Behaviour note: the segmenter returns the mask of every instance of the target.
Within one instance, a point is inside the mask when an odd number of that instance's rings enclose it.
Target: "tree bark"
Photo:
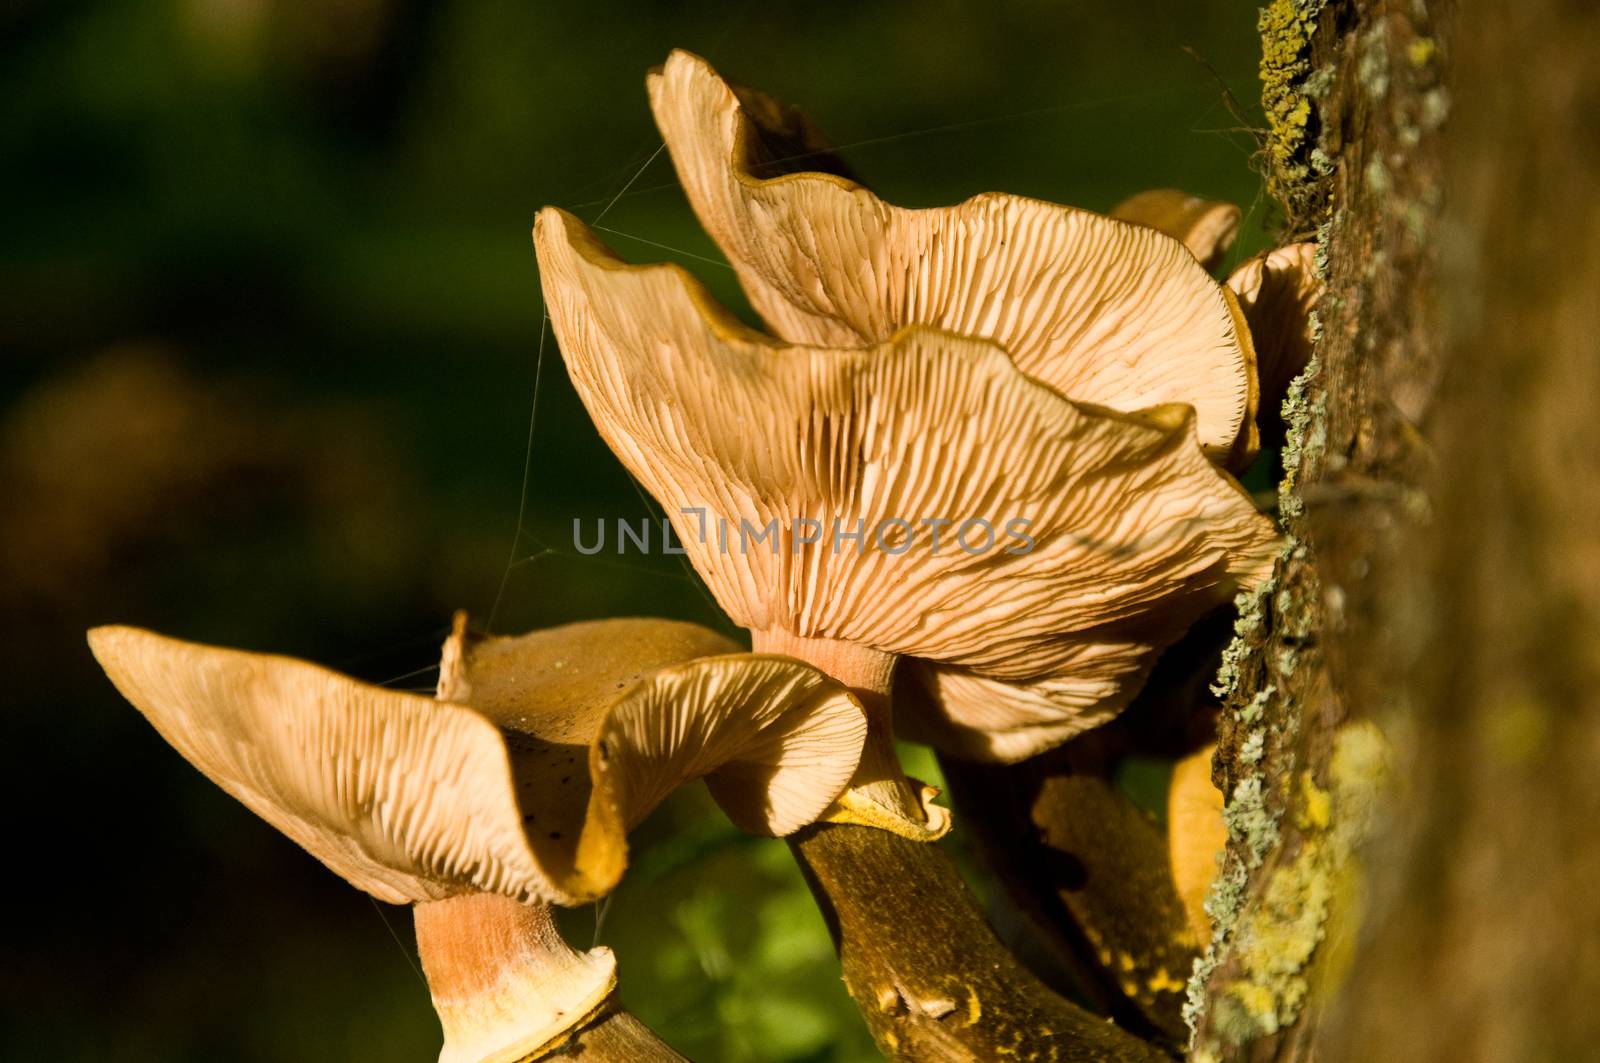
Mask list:
[[[1347,972],[1368,962],[1360,947],[1364,885],[1357,856],[1379,823],[1390,757],[1386,738],[1401,728],[1385,719],[1397,708],[1419,601],[1407,588],[1427,503],[1424,485],[1441,350],[1429,316],[1440,237],[1439,157],[1449,96],[1442,79],[1450,49],[1447,6],[1418,0],[1274,0],[1261,14],[1263,101],[1269,124],[1262,155],[1269,190],[1285,210],[1285,240],[1316,234],[1325,282],[1314,361],[1283,403],[1287,430],[1279,505],[1288,538],[1273,580],[1261,594],[1243,604],[1235,642],[1226,650],[1219,685],[1226,698],[1214,775],[1228,800],[1229,850],[1209,903],[1216,931],[1188,993],[1195,1061],[1311,1059]],[[1385,1047],[1366,1058],[1413,1058]]]
[[[1439,275],[1432,315],[1449,360],[1435,430],[1437,469],[1430,482],[1433,520],[1407,540],[1416,572],[1386,627],[1400,653],[1392,656],[1393,710],[1384,714],[1408,788],[1397,805],[1398,827],[1374,853],[1370,942],[1326,1043],[1337,1058],[1486,1061],[1595,1059],[1600,1046],[1600,913],[1592,894],[1600,873],[1600,397],[1600,7],[1552,0],[1486,0],[1464,6],[1451,51],[1453,116],[1444,151],[1445,210],[1438,233]]]
[[[1278,2],[1262,16],[1270,182],[1293,226],[1316,227],[1327,265],[1316,366],[1285,404],[1291,427],[1282,504],[1291,541],[1271,590],[1248,606],[1224,673],[1229,702],[1216,775],[1229,796],[1229,861],[1212,899],[1223,925],[1191,994],[1196,1060],[1380,1059],[1497,1061],[1592,1058],[1600,1039],[1600,915],[1588,895],[1600,872],[1594,829],[1600,815],[1600,375],[1600,193],[1600,8],[1556,0],[1484,0],[1455,14],[1446,2]]]

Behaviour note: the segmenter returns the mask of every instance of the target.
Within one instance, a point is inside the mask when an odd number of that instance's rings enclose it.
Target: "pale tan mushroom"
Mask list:
[[[828,173],[762,174],[761,126],[748,116],[737,94],[703,59],[677,50],[648,81],[651,102],[683,187],[700,220],[734,267],[753,305],[776,334],[794,343],[845,348],[886,341],[905,325],[923,324],[997,342],[1022,371],[1075,400],[1128,411],[1178,401],[1195,407],[1199,443],[1218,458],[1254,449],[1254,376],[1250,336],[1234,300],[1178,241],[1155,229],[1037,200],[995,193],[982,194],[956,206],[912,211],[886,203],[858,184]]]
[[[1305,369],[1313,348],[1312,314],[1324,291],[1316,266],[1316,245],[1307,241],[1283,246],[1251,257],[1230,275],[1226,284],[1235,293],[1247,320],[1257,349],[1262,433],[1281,438],[1280,408],[1292,379]]]
[[[721,310],[693,278],[676,266],[631,266],[619,260],[574,217],[549,208],[538,216],[536,235],[545,296],[575,386],[607,443],[671,516],[690,559],[729,615],[752,632],[756,648],[807,659],[862,695],[874,727],[853,793],[915,820],[917,803],[877,785],[896,783],[887,698],[894,661],[903,654],[930,662],[934,683],[1013,684],[1052,718],[1010,728],[1024,738],[1014,744],[993,737],[984,721],[941,720],[956,741],[1014,757],[1105,719],[1126,703],[1155,650],[1271,565],[1276,532],[1235,483],[1211,464],[1197,445],[1193,410],[1175,404],[1127,414],[1073,402],[1027,376],[992,342],[925,327],[906,328],[878,345],[842,350],[784,344],[746,328]],[[986,519],[996,530],[1025,521],[1029,543],[995,541],[980,551],[958,545],[960,523]],[[950,519],[943,549],[933,548],[930,518]],[[760,542],[729,538],[747,526],[776,533]],[[833,535],[836,528],[865,530],[858,547]],[[958,687],[942,703],[962,705]]]
[[[675,786],[702,775],[736,822],[753,830],[780,835],[811,821],[833,801],[856,767],[866,728],[861,707],[840,685],[791,659],[736,653],[728,640],[694,625],[654,620],[616,620],[570,625],[515,638],[468,640],[460,616],[441,660],[440,700],[372,686],[302,661],[184,642],[130,627],[96,628],[89,643],[111,679],[171,745],[202,772],[353,885],[384,902],[416,904],[418,947],[446,1038],[441,1063],[510,1062],[565,1038],[608,1005],[616,977],[609,949],[578,952],[565,945],[551,920],[547,902],[570,904],[598,897],[614,886],[626,863],[626,833]]]
[[[1207,270],[1215,268],[1237,236],[1241,217],[1241,210],[1232,203],[1204,199],[1176,189],[1164,188],[1143,191],[1126,198],[1111,209],[1110,217],[1151,227],[1181,241]]]

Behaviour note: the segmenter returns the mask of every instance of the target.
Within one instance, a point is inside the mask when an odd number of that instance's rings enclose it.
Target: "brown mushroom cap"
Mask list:
[[[1291,380],[1305,368],[1313,348],[1312,315],[1324,289],[1315,265],[1315,243],[1305,242],[1280,247],[1257,255],[1246,261],[1228,277],[1227,285],[1236,295],[1248,323],[1258,355],[1258,369],[1264,430],[1278,424],[1281,405]]]
[[[550,316],[575,386],[610,447],[666,509],[692,562],[735,622],[758,631],[773,628],[961,666],[987,677],[1013,683],[1061,673],[1109,630],[1136,624],[1143,646],[1162,644],[1270,566],[1276,532],[1235,483],[1213,467],[1197,446],[1192,410],[1172,405],[1129,415],[1076,403],[1024,375],[998,345],[930,328],[908,328],[872,348],[833,350],[778,343],[727,316],[693,278],[676,266],[631,266],[618,259],[573,216],[546,208],[536,222],[536,240]],[[800,540],[794,520],[872,531],[891,518],[913,522],[936,516],[956,519],[1027,520],[1032,549],[932,550],[925,528],[855,548]],[[724,547],[719,528],[765,527],[775,519],[777,535],[754,548]]]
[[[1201,198],[1176,189],[1162,188],[1143,191],[1126,198],[1111,209],[1109,217],[1151,227],[1180,241],[1207,270],[1215,268],[1237,236],[1242,212],[1235,204]]]
[[[623,837],[684,781],[704,777],[713,795],[736,825],[753,833],[782,836],[814,821],[842,790],[857,766],[865,733],[865,717],[857,701],[818,670],[781,655],[739,653],[699,658],[700,653],[731,648],[727,639],[694,625],[657,621],[610,620],[573,624],[517,637],[451,640],[441,674],[440,697],[472,705],[505,733],[528,833],[550,867],[591,882],[590,892],[620,876],[626,852]],[[573,784],[592,778],[593,789]]]
[[[712,788],[743,826],[776,832],[791,830],[826,810],[854,771],[866,730],[860,704],[819,672],[789,659],[725,653],[733,644],[706,629],[667,621],[615,619],[471,645],[459,624],[447,647],[440,684],[475,707],[372,686],[298,660],[187,643],[129,627],[96,628],[90,645],[113,682],[188,761],[356,887],[390,903],[427,901],[477,891],[570,904],[592,899],[613,887],[626,861],[625,832],[677,784],[719,771]]]
[[[1212,781],[1212,765],[1216,748],[1213,743],[1175,763],[1168,796],[1168,827],[1169,853],[1174,882],[1196,941],[1203,948],[1211,937],[1211,922],[1204,906],[1219,868],[1219,856],[1227,845],[1228,833],[1224,818],[1224,796]]]
[[[819,172],[760,177],[759,126],[747,116],[736,93],[700,58],[677,50],[648,82],[653,109],[687,195],[706,229],[728,257],[756,309],[777,334],[794,343],[847,348],[887,341],[906,325],[920,324],[997,342],[1022,371],[1072,399],[1128,411],[1178,401],[1195,407],[1198,439],[1210,454],[1226,456],[1253,430],[1253,356],[1247,331],[1232,298],[1179,242],[1151,228],[1022,197],[985,193],[953,207],[911,211],[885,203],[851,180]]]

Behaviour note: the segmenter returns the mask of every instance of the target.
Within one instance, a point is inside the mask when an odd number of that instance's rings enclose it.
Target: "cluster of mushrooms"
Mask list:
[[[899,768],[895,736],[926,742],[953,759],[1012,765],[1116,717],[1141,689],[1156,659],[1198,619],[1267,577],[1277,550],[1276,528],[1233,479],[1259,449],[1258,406],[1272,410],[1305,357],[1314,280],[1305,244],[1252,259],[1222,284],[1209,274],[1237,230],[1238,209],[1164,190],[1136,195],[1107,216],[998,193],[924,211],[893,207],[848,177],[813,125],[794,109],[724,80],[702,59],[679,51],[648,78],[649,100],[691,206],[728,259],[770,334],[743,326],[680,266],[627,264],[569,212],[541,210],[533,232],[550,319],[575,388],[607,444],[672,518],[690,561],[729,617],[750,632],[753,653],[698,625],[644,618],[579,623],[514,637],[473,636],[460,614],[443,649],[436,699],[372,686],[297,660],[187,643],[130,627],[95,628],[89,643],[114,684],[189,762],[356,887],[385,902],[414,904],[418,948],[445,1037],[441,1063],[508,1063],[579,1050],[597,1061],[681,1058],[616,1004],[613,953],[564,943],[549,906],[588,903],[612,891],[626,869],[628,831],[674,789],[699,777],[737,827],[790,840],[839,942],[845,979],[885,1054],[908,1059],[1167,1058],[1163,1052],[1048,990],[1000,946],[937,844],[952,817]],[[1030,549],[937,549],[935,535],[968,517],[1024,520]],[[708,522],[778,526],[777,542],[739,551],[701,534]],[[892,517],[891,534],[847,541],[794,533],[799,525],[875,529]]]

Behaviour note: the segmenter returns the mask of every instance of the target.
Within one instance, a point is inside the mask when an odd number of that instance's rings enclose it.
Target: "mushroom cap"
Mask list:
[[[1248,323],[1257,352],[1262,410],[1270,425],[1277,424],[1279,411],[1291,380],[1304,370],[1313,349],[1312,315],[1324,289],[1315,264],[1316,244],[1304,241],[1263,252],[1246,261],[1228,277],[1227,285],[1236,295]]]
[[[657,621],[608,620],[573,624],[516,637],[470,638],[459,629],[446,648],[439,696],[469,705],[492,720],[505,734],[520,803],[532,843],[562,876],[592,883],[586,891],[604,892],[626,863],[625,834],[683,782],[701,777],[736,826],[753,833],[782,836],[816,820],[845,787],[856,768],[865,738],[866,718],[857,700],[818,669],[781,655],[738,653],[678,660],[733,646],[728,640],[696,625]]]
[[[776,334],[794,343],[848,348],[887,341],[906,325],[923,324],[998,343],[1022,371],[1072,399],[1128,411],[1179,401],[1195,407],[1198,440],[1208,453],[1225,457],[1253,432],[1254,376],[1249,334],[1229,292],[1213,281],[1184,245],[1155,229],[1045,202],[996,193],[982,194],[953,207],[909,210],[886,203],[861,186],[836,175],[808,172],[762,177],[761,126],[748,115],[737,94],[703,59],[677,50],[648,80],[651,103],[683,187],[700,220],[734,267],[753,305]]]
[[[1212,766],[1216,747],[1213,743],[1175,762],[1168,795],[1168,833],[1169,855],[1175,886],[1184,906],[1190,928],[1201,948],[1211,939],[1210,919],[1205,910],[1205,902],[1218,871],[1218,858],[1227,844],[1228,832],[1224,817],[1224,796],[1212,780]]]
[[[1173,405],[1127,414],[1072,401],[1021,372],[999,345],[929,327],[908,327],[875,346],[842,350],[779,343],[734,321],[681,267],[627,265],[569,214],[550,208],[539,213],[535,235],[549,313],[573,382],[603,437],[672,518],[687,554],[726,611],[744,627],[846,641],[954,665],[1003,681],[1030,680],[1072,666],[1105,631],[1136,627],[1145,645],[1163,644],[1270,566],[1276,531],[1238,486],[1201,454],[1191,408]],[[975,553],[951,545],[952,524],[939,551],[920,520],[989,520],[996,536],[991,548]],[[859,550],[832,541],[831,529],[862,526],[874,540]],[[744,525],[763,531],[775,520],[775,535],[767,542],[732,541]],[[1033,547],[1002,539],[1011,521],[1024,521]],[[804,542],[802,519],[829,529],[821,541]]]
[[[475,891],[569,904],[590,900],[614,887],[626,863],[625,832],[675,786],[705,774],[742,827],[773,832],[789,831],[823,813],[846,784],[859,758],[866,725],[858,702],[816,670],[789,659],[726,653],[733,643],[697,626],[657,620],[603,620],[472,645],[460,617],[446,649],[440,684],[473,706],[372,686],[299,660],[188,643],[132,627],[102,627],[89,632],[90,646],[117,687],[177,750],[203,773],[359,889],[391,904],[432,900]]]
[[[1136,629],[1122,636],[1111,630],[1089,632],[1075,639],[1062,639],[1061,649],[1072,654],[1058,661],[1050,672],[1024,679],[1002,680],[983,676],[972,669],[919,660],[908,670],[908,681],[921,687],[921,696],[905,701],[899,729],[905,737],[930,744],[952,755],[980,762],[1014,763],[1051,748],[1116,716],[1136,698],[1166,642],[1159,626],[1140,638]]]
[[[1215,268],[1238,234],[1242,212],[1235,204],[1198,197],[1177,189],[1161,188],[1143,191],[1126,198],[1111,209],[1109,217],[1151,227],[1180,241],[1207,270]]]

